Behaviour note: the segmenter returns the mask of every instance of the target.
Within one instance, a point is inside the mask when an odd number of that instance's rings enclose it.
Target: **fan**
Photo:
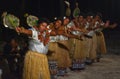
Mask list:
[[[66,11],[66,16],[68,16],[68,18],[71,14],[70,3],[71,2],[65,1],[64,1],[67,6]]]
[[[39,21],[38,17],[32,15],[28,15],[26,20],[28,25],[28,26],[32,27],[37,25],[38,19]]]
[[[74,18],[79,17],[80,11],[79,6],[78,8],[78,3],[76,3],[76,7],[73,12],[73,16]]]
[[[4,14],[4,12],[2,16],[3,18],[3,22],[4,26],[11,29],[15,29],[16,27],[20,25],[20,21],[19,18],[11,14],[6,14],[8,13]]]

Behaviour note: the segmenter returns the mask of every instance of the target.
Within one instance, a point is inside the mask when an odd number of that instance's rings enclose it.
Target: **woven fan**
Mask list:
[[[73,12],[73,17],[75,18],[79,17],[80,11],[79,6],[78,8],[78,3],[76,3],[76,7]]]
[[[5,14],[3,17],[3,22],[4,26],[11,29],[15,29],[16,27],[20,25],[20,21],[19,18],[18,18],[15,16],[11,14]]]
[[[70,3],[71,2],[65,1],[64,1],[67,6],[66,11],[66,16],[68,16],[68,18],[71,14]]]
[[[37,25],[38,19],[39,21],[38,17],[32,15],[28,15],[26,20],[28,25],[28,26],[32,27]]]

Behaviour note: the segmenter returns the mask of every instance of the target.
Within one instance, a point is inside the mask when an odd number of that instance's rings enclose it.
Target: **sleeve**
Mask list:
[[[31,28],[33,29],[28,29],[32,31],[32,36],[28,38],[34,39],[38,39],[38,33],[35,29]]]

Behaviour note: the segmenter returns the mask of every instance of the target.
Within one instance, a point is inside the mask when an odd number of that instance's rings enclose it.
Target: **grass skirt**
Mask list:
[[[25,57],[24,67],[23,74],[23,79],[50,79],[50,74],[48,64],[47,56],[46,55],[31,51],[28,51]]]
[[[97,55],[96,53],[98,52],[96,52],[97,46],[97,39],[95,34],[92,38],[91,43],[91,47],[89,55],[90,55],[90,59],[96,59]]]
[[[97,37],[97,52],[102,54],[106,54],[106,45],[104,35],[101,31],[99,36],[98,34]]]
[[[69,47],[68,40],[62,40],[64,41],[59,41],[57,51],[58,49],[57,54],[58,56],[57,57],[58,67],[61,67],[66,68],[71,66],[71,61],[69,53]]]
[[[47,53],[48,60],[55,61],[56,61],[57,57],[58,46],[57,42],[50,42],[48,50],[48,55]]]

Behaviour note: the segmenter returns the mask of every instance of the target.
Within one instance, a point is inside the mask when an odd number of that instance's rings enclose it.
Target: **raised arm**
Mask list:
[[[22,27],[17,27],[16,30],[16,32],[26,34],[29,36],[32,36],[32,31],[24,28]]]

